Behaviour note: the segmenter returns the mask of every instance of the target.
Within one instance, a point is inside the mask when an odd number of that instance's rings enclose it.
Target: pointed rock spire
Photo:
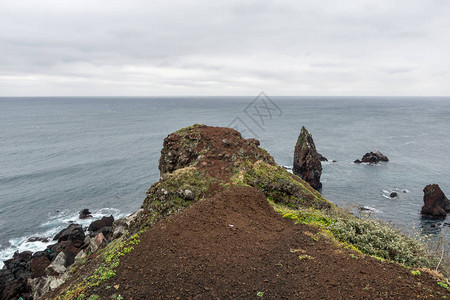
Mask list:
[[[313,188],[318,189],[322,188],[322,183],[320,181],[320,177],[322,172],[322,168],[320,160],[320,156],[317,151],[312,137],[306,128],[302,125],[301,131],[296,144],[294,152],[293,173],[297,175],[310,184]]]

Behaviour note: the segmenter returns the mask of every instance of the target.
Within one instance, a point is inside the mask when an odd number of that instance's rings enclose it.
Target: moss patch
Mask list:
[[[156,183],[148,190],[147,195],[142,206],[148,213],[148,223],[151,224],[164,217],[177,213],[205,196],[210,188],[211,184],[215,183],[216,180],[199,172],[195,167],[187,167],[185,168],[179,169],[165,176],[164,179]]]
[[[254,163],[247,161],[238,167],[232,179],[233,183],[239,185],[246,185],[254,187],[265,194],[271,201],[285,205],[292,208],[306,207],[310,207],[318,209],[333,210],[338,208],[327,200],[307,183],[297,176],[290,173],[282,167],[266,163],[262,161],[258,161]]]
[[[119,265],[121,257],[122,257],[134,250],[134,245],[140,243],[139,234],[135,234],[130,237],[125,239],[124,237],[117,239],[98,252],[96,261],[98,264],[96,268],[93,268],[92,272],[82,278],[77,278],[71,281],[71,284],[65,289],[61,291],[57,298],[66,300],[77,299],[85,299],[85,294],[88,294],[90,289],[97,286],[101,283],[108,280],[116,275],[115,270]],[[88,299],[95,299],[95,295],[91,295]]]

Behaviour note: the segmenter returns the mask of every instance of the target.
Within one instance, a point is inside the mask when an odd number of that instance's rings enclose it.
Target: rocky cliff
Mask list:
[[[450,296],[448,291],[436,283],[440,280],[417,268],[429,265],[423,246],[389,228],[370,220],[358,219],[336,207],[300,177],[289,173],[275,163],[273,158],[253,139],[245,139],[234,129],[195,125],[170,134],[164,141],[159,164],[161,179],[150,187],[140,210],[128,218],[115,221],[112,229],[114,238],[108,245],[82,251],[82,257],[70,267],[64,278],[65,283],[41,298],[48,299],[151,299],[231,298],[236,299],[264,298],[268,299],[291,298],[401,298]],[[403,267],[388,260],[396,261],[409,267]]]

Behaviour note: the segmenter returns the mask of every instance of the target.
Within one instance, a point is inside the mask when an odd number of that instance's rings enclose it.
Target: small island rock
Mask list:
[[[375,164],[381,162],[388,162],[389,160],[385,155],[378,151],[374,151],[372,152],[366,153],[362,158],[361,160],[358,159],[353,162],[355,163],[366,163]]]
[[[84,219],[91,218],[92,216],[91,211],[90,213],[89,209],[84,209],[80,211],[79,214],[79,219]]]

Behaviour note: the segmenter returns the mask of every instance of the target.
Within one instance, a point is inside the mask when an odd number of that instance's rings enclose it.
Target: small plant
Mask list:
[[[301,255],[297,257],[301,260],[307,259],[308,260],[313,260],[314,258],[314,257],[304,254],[306,255]]]
[[[412,270],[411,273],[416,276],[422,275],[420,274],[422,273],[418,270]]]
[[[443,282],[437,282],[438,285],[450,291],[450,289],[448,285],[449,284],[447,284]]]
[[[91,295],[88,299],[89,300],[97,300],[101,297],[99,295],[93,294],[95,295]]]
[[[258,297],[263,297],[264,296],[264,292],[260,291],[258,291],[257,294]]]
[[[358,259],[359,258],[355,255],[351,253],[350,256],[350,257],[354,259]]]

